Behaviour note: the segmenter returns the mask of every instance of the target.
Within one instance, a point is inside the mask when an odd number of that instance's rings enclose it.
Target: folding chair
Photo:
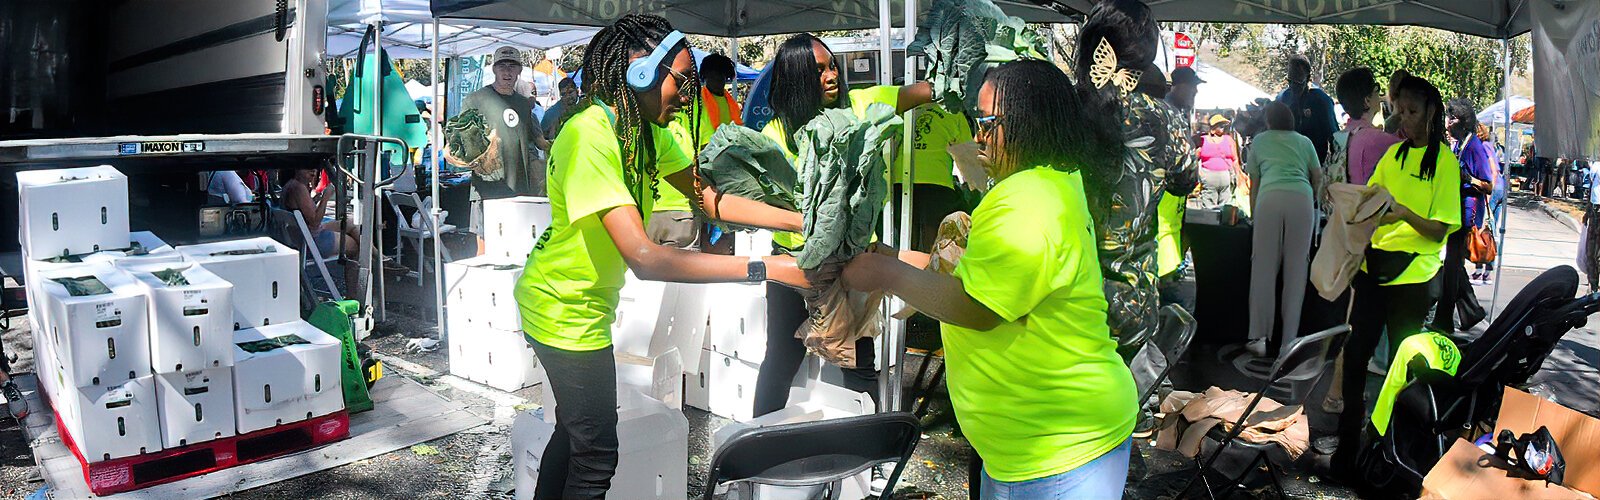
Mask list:
[[[713,500],[718,486],[725,483],[748,483],[792,487],[830,485],[829,499],[837,496],[844,480],[879,464],[896,462],[902,465],[891,474],[880,498],[891,498],[894,486],[920,439],[921,429],[916,418],[907,412],[891,412],[854,417],[744,429],[733,435],[716,451],[707,478],[703,500]],[[736,490],[730,490],[730,496],[737,495]]]
[[[1197,329],[1197,325],[1192,315],[1176,304],[1169,304],[1161,309],[1158,328],[1150,342],[1145,344],[1134,357],[1129,366],[1135,381],[1140,405],[1148,404],[1176,364],[1184,357]]]
[[[1272,463],[1266,454],[1279,445],[1271,443],[1252,443],[1239,439],[1247,421],[1254,415],[1256,407],[1274,385],[1287,375],[1300,369],[1309,363],[1321,366],[1326,364],[1331,347],[1351,331],[1349,325],[1342,325],[1294,340],[1274,363],[1267,379],[1255,393],[1238,420],[1232,423],[1229,431],[1224,432],[1220,426],[1213,428],[1206,438],[1219,442],[1219,446],[1198,468],[1184,488],[1178,492],[1177,497],[1184,498],[1197,481],[1204,482],[1207,496],[1215,499],[1218,495],[1211,488],[1210,479],[1205,477],[1209,473],[1222,474],[1211,467],[1230,446],[1245,448],[1253,452],[1253,458],[1239,475],[1226,478],[1226,484],[1221,491],[1221,496],[1225,497],[1235,489],[1241,487],[1241,482],[1259,464],[1264,463],[1272,480],[1273,487],[1279,498],[1287,498],[1283,491],[1278,469]],[[1302,405],[1305,401],[1284,401],[1283,406],[1288,407]]]
[[[328,288],[329,295],[336,301],[343,299],[328,269],[326,264],[338,261],[339,255],[328,257],[322,256],[300,210],[296,210],[291,212],[301,234],[301,264],[303,270],[315,266]]]
[[[420,287],[423,283],[423,270],[431,268],[431,260],[426,257],[424,241],[432,238],[442,251],[444,261],[448,262],[453,260],[449,251],[440,238],[441,234],[456,232],[457,227],[443,223],[435,232],[432,218],[429,214],[432,207],[432,198],[422,199],[415,193],[391,191],[386,198],[395,214],[397,223],[396,235],[400,238],[400,251],[403,256],[405,242],[410,241],[418,256],[417,275],[417,282]],[[400,208],[407,207],[416,209],[421,215],[421,226],[413,226]]]

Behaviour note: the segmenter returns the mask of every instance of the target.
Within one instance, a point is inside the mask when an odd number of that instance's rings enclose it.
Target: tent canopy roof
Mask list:
[[[645,13],[663,15],[679,30],[688,33],[727,37],[765,35],[801,32],[876,28],[878,24],[878,0],[625,0],[603,1],[577,0],[431,0],[432,13],[445,18],[460,19],[480,19],[588,26],[603,26],[624,15],[632,13]],[[1032,22],[1067,22],[1069,17],[1062,12],[1037,4],[1032,0],[995,0],[996,4],[1010,14]],[[902,25],[904,0],[891,0],[891,21],[896,26]],[[925,11],[931,1],[921,0],[918,5]],[[1047,4],[1052,0],[1036,0]]]
[[[1160,21],[1183,21],[1245,23],[1394,25],[1424,26],[1489,38],[1510,38],[1532,30],[1531,2],[1552,0],[1145,0]],[[1049,0],[1054,3],[1080,13],[1087,13],[1095,2],[1091,0]]]
[[[328,54],[335,56],[351,56],[358,50],[367,23],[380,19],[384,21],[383,45],[393,58],[431,58],[432,35],[429,31],[433,16],[428,0],[331,0],[329,7]],[[599,30],[592,27],[484,20],[465,23],[441,20],[439,46],[441,55],[450,56],[481,55],[488,54],[501,45],[512,45],[521,48],[544,49],[586,42]]]

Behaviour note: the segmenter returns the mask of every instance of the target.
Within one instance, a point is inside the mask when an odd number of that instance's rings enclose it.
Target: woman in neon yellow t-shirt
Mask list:
[[[643,220],[662,189],[675,189],[685,194],[713,219],[780,230],[800,230],[801,216],[746,199],[720,195],[708,186],[701,189],[688,168],[690,161],[666,127],[676,113],[691,103],[698,91],[687,43],[662,17],[629,14],[599,32],[585,50],[586,95],[569,116],[552,147],[548,183],[553,220],[530,255],[515,292],[527,338],[546,370],[557,405],[557,428],[544,453],[535,498],[603,498],[618,462],[616,377],[610,330],[627,268],[643,279],[686,282],[758,282],[770,279],[794,286],[809,286],[791,257],[779,256],[754,259],[697,253],[656,245],[646,236]]]
[[[878,103],[894,106],[901,113],[931,101],[931,86],[925,82],[904,86],[875,86],[846,92],[847,85],[830,49],[813,35],[802,33],[791,37],[781,44],[774,60],[768,102],[775,115],[762,129],[762,134],[776,142],[792,163],[796,158],[793,134],[827,108],[851,109],[859,118],[871,104]],[[758,373],[753,404],[754,415],[759,416],[781,409],[787,405],[790,384],[806,353],[803,342],[795,337],[796,331],[809,316],[800,293],[788,287],[767,285],[767,349]],[[864,338],[856,343],[857,367],[843,367],[845,387],[855,391],[877,394],[876,372],[873,366],[873,338]],[[784,254],[801,249],[804,241],[798,231],[774,234],[774,254]]]
[[[1117,105],[1090,89],[1077,90],[1063,72],[1043,60],[1010,62],[990,71],[978,95],[977,141],[993,185],[973,214],[968,246],[952,277],[920,269],[929,256],[905,251],[899,260],[876,253],[859,256],[847,265],[842,277],[851,288],[888,291],[942,323],[948,382],[957,420],[983,461],[982,498],[1122,498],[1138,406],[1132,376],[1119,357],[1108,326],[1094,231],[1080,169],[1116,169],[1123,152]]]
[[[1344,410],[1339,419],[1339,447],[1333,463],[1335,470],[1355,479],[1355,456],[1362,448],[1360,437],[1366,421],[1364,392],[1366,371],[1359,368],[1366,366],[1385,330],[1393,353],[1408,336],[1421,332],[1424,320],[1437,298],[1430,285],[1440,268],[1445,236],[1461,227],[1461,175],[1458,161],[1445,142],[1444,107],[1439,91],[1427,81],[1413,76],[1404,77],[1396,90],[1394,110],[1406,140],[1391,147],[1379,161],[1367,185],[1384,187],[1397,201],[1373,234],[1363,269],[1353,280],[1352,331],[1343,351],[1343,387]]]

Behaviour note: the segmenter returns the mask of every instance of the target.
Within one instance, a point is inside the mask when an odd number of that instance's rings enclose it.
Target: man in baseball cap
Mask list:
[[[481,200],[520,196],[545,196],[545,170],[539,162],[538,150],[548,149],[548,144],[538,123],[532,115],[533,101],[515,90],[523,69],[523,57],[520,49],[507,45],[494,50],[491,69],[494,76],[493,83],[467,95],[462,102],[462,110],[475,110],[483,116],[486,126],[491,132],[491,147],[498,149],[498,169],[493,165],[474,170],[471,181],[472,227],[474,232],[482,235]]]
[[[1198,89],[1198,85],[1204,82],[1191,67],[1182,67],[1171,71],[1171,90],[1167,98],[1168,103],[1185,115],[1189,114],[1193,110]]]

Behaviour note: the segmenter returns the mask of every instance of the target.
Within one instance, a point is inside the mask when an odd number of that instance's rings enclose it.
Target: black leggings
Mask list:
[[[548,375],[549,387],[558,404],[555,410],[557,423],[541,459],[539,475],[534,495],[534,499],[604,499],[619,461],[618,453],[616,372],[613,349],[611,345],[596,351],[569,351],[544,345],[528,337],[528,341]]]
[[[767,351],[759,369],[754,395],[753,416],[758,417],[787,407],[791,383],[806,354],[806,349],[802,341],[794,334],[808,317],[806,306],[800,293],[781,284],[767,283]],[[861,338],[855,346],[859,368],[842,368],[845,387],[853,391],[869,393],[876,400],[878,396],[877,370],[873,369],[875,353],[873,338]]]
[[[1432,328],[1447,335],[1455,333],[1456,327],[1455,315],[1458,298],[1470,291],[1470,285],[1465,267],[1467,248],[1466,238],[1470,231],[1470,228],[1463,228],[1448,235],[1446,239],[1446,250],[1438,278],[1441,284],[1433,319]]]
[[[1403,285],[1381,286],[1367,273],[1361,271],[1354,279],[1354,304],[1350,321],[1352,330],[1343,348],[1343,386],[1344,412],[1340,415],[1338,427],[1340,440],[1337,464],[1349,465],[1361,447],[1361,432],[1366,422],[1366,406],[1364,398],[1367,373],[1365,367],[1373,356],[1381,336],[1387,331],[1391,353],[1396,352],[1401,342],[1411,335],[1419,332],[1434,301],[1431,282]]]

